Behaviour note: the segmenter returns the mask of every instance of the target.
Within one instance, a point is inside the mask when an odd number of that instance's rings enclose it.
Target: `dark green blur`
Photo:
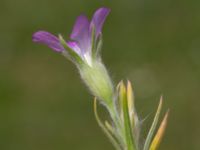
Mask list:
[[[93,98],[80,80],[78,72],[74,65],[60,55],[45,46],[36,44],[31,41],[32,33],[41,29],[49,31],[56,34],[61,33],[66,38],[68,38],[76,18],[79,14],[84,13],[91,17],[92,13],[99,7],[104,6],[110,7],[112,11],[107,19],[103,30],[104,44],[102,52],[103,59],[115,83],[119,82],[122,79],[132,81],[136,98],[136,106],[141,119],[145,118],[143,134],[145,136],[147,127],[149,127],[156,109],[161,94],[164,98],[164,104],[163,113],[170,107],[170,115],[168,127],[163,141],[159,150],[199,150],[200,146],[199,142],[200,136],[200,121],[199,117],[200,111],[200,0],[144,0],[0,0],[0,150],[114,150],[110,143],[103,134],[95,121],[92,106]]]

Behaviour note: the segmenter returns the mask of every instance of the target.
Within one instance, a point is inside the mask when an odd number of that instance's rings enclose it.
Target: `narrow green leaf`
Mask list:
[[[105,126],[108,130],[108,132],[109,130],[111,134],[114,135],[115,138],[119,140],[117,141],[122,141],[121,136],[117,133],[117,129],[115,128],[106,120],[105,122]],[[118,139],[118,137],[119,137],[119,138]],[[120,143],[120,145],[121,145],[121,144]]]
[[[165,115],[163,120],[162,121],[160,126],[152,142],[149,150],[157,150],[159,146],[165,131],[167,124],[167,122],[169,114],[169,110],[168,110]]]
[[[117,91],[116,94],[117,92],[118,101],[116,101],[117,105],[116,103],[117,107],[118,113],[121,120],[119,121],[124,122],[123,111],[123,105],[122,107],[123,103],[120,93],[120,87],[122,83],[123,85],[123,81],[121,81],[117,84],[116,91]]]
[[[133,129],[138,127],[139,120],[137,114],[135,107],[134,95],[132,86],[130,81],[128,79],[127,84],[127,96],[128,104],[129,114],[131,122],[132,127]]]
[[[163,101],[162,97],[161,95],[160,101],[158,106],[157,111],[156,113],[152,124],[146,139],[143,150],[149,150],[150,142],[151,144],[152,138],[153,136],[157,125],[161,110]]]
[[[105,122],[105,126],[114,136],[115,134],[115,132],[111,124],[106,120]]]
[[[128,105],[129,113],[131,124],[133,131],[134,138],[136,147],[138,148],[136,149],[139,149],[139,145],[140,131],[140,121],[139,121],[137,113],[135,107],[134,94],[132,86],[130,81],[128,79],[127,84],[127,95]]]
[[[105,126],[100,119],[98,114],[97,111],[97,101],[95,96],[94,103],[94,111],[95,117],[99,126],[100,126],[104,133],[109,139],[110,141],[116,149],[117,150],[122,150],[122,149],[119,143],[118,142],[109,131]]]
[[[127,150],[135,150],[135,145],[132,133],[132,130],[130,120],[129,112],[128,107],[127,94],[126,89],[123,83],[124,82],[121,82],[120,89],[120,98],[122,102],[123,115],[124,121],[125,134],[127,145]]]

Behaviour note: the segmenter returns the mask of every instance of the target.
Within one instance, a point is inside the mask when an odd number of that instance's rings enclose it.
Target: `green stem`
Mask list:
[[[124,147],[125,143],[125,139],[123,135],[124,135],[124,130],[122,124],[120,120],[120,118],[117,111],[115,106],[111,105],[113,106],[109,107],[109,110],[108,108],[111,117],[115,126],[115,129],[118,140],[120,141],[122,146]]]
[[[120,143],[118,142],[120,141],[118,141],[114,138],[112,134],[114,133],[110,133],[110,132],[102,122],[99,117],[97,111],[97,102],[95,97],[94,102],[94,112],[96,120],[99,125],[105,134],[106,136],[107,134],[107,136],[110,140],[110,141],[116,149],[117,150],[122,150],[121,147]]]

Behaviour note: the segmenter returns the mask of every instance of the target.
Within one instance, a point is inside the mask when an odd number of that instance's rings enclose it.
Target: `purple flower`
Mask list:
[[[74,52],[84,61],[85,61],[90,64],[91,63],[92,55],[92,44],[96,43],[96,42],[98,38],[101,33],[102,27],[105,20],[110,11],[110,9],[106,8],[99,8],[94,14],[92,19],[90,23],[88,19],[85,15],[80,15],[77,19],[73,28],[72,32],[70,36],[71,41],[69,41],[65,42],[65,47],[58,37],[55,36],[48,32],[44,31],[39,31],[33,34],[33,41],[39,43],[45,44],[46,45],[52,49],[57,52],[63,52],[65,51],[67,46],[68,47]]]

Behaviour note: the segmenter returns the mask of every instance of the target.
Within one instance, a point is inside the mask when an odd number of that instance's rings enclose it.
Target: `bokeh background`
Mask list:
[[[141,119],[146,118],[144,128],[149,127],[154,113],[158,103],[160,95],[164,96],[164,105],[163,112],[170,108],[170,119],[165,137],[161,145],[160,150],[200,150],[200,127],[200,48],[200,0],[143,0],[0,0],[0,150],[71,150],[114,150],[112,146],[101,131],[94,119],[92,106],[93,98],[80,80],[77,70],[71,63],[60,55],[47,48],[46,46],[36,44],[31,41],[32,33],[41,29],[49,31],[56,34],[61,33],[68,38],[76,18],[79,14],[83,12],[91,18],[92,14],[98,7],[106,6],[112,9],[103,29],[104,43],[102,54],[103,59],[115,83],[119,82],[122,79],[128,79],[132,81],[136,98],[136,105]],[[146,128],[143,132],[143,138],[145,138]]]

